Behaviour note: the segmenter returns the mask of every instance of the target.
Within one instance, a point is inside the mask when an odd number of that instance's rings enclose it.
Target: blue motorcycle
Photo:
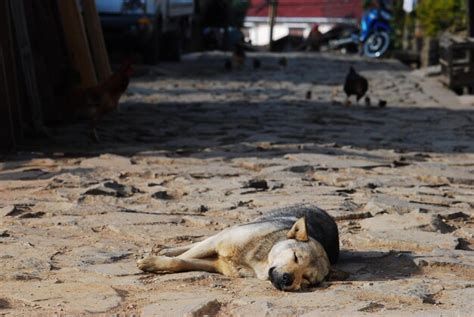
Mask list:
[[[390,35],[391,31],[390,22],[388,22],[392,19],[392,15],[389,11],[382,9],[369,9],[364,15],[361,22],[361,32],[359,37],[359,41],[362,45],[362,54],[371,58],[377,58],[383,56],[389,49],[391,42]]]
[[[357,46],[361,48],[360,53],[370,58],[378,58],[384,55],[389,49],[391,42],[390,35],[391,31],[390,22],[392,15],[388,10],[374,8],[366,11],[361,21],[360,30],[356,29],[355,31],[352,29],[349,36],[341,39],[330,41],[329,44],[330,48],[335,49],[340,49],[344,51],[353,51]]]

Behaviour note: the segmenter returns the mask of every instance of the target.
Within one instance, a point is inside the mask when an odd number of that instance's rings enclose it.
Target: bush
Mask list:
[[[466,15],[465,0],[421,0],[417,8],[416,13],[426,35],[435,37],[441,32],[449,30],[449,31],[456,32],[466,28]]]

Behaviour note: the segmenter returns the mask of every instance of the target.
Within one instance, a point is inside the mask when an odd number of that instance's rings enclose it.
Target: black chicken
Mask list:
[[[286,57],[281,57],[278,61],[279,66],[283,67],[283,68],[287,67],[288,63],[288,61]]]
[[[230,71],[231,71],[233,67],[232,62],[230,59],[226,59],[224,65],[225,70]]]
[[[261,61],[257,58],[254,58],[253,63],[253,67],[255,70],[260,69],[261,65]]]
[[[238,43],[234,46],[234,47],[232,59],[233,59],[233,63],[237,68],[241,68],[243,67],[245,63],[246,55],[244,46]]]
[[[351,95],[355,95],[357,99],[357,104],[361,98],[367,93],[368,89],[368,83],[367,79],[357,73],[351,65],[349,72],[346,77],[344,87],[344,91],[347,96],[346,104],[349,105],[350,103],[349,99]]]

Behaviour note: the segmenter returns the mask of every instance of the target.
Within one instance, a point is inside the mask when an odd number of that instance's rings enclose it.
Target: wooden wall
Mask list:
[[[22,138],[21,119],[21,109],[18,91],[18,86],[14,83],[18,82],[12,29],[11,28],[12,24],[8,0],[0,0],[0,149],[9,149],[15,147]]]
[[[93,0],[83,0],[84,14],[75,0],[0,0],[0,150],[15,149],[22,141],[25,136],[35,137],[39,135],[48,136],[47,124],[63,122],[64,110],[68,107],[63,102],[73,86],[90,86],[98,83],[97,73],[101,80],[110,74],[110,67],[98,15]]]

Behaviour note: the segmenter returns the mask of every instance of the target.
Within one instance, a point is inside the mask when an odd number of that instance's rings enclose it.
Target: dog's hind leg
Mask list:
[[[146,272],[170,272],[177,273],[175,272],[198,271],[204,271],[214,273],[218,272],[215,260],[193,259],[183,259],[171,257],[161,256],[151,256],[144,259],[138,261],[138,268]]]
[[[217,254],[217,247],[220,240],[220,235],[215,235],[195,244],[193,244],[191,248],[185,252],[179,255],[178,258],[183,259],[201,259],[213,257]]]
[[[195,246],[200,242],[196,242],[189,245],[177,247],[164,248],[159,251],[157,255],[172,257],[178,256],[189,250],[194,246]]]

